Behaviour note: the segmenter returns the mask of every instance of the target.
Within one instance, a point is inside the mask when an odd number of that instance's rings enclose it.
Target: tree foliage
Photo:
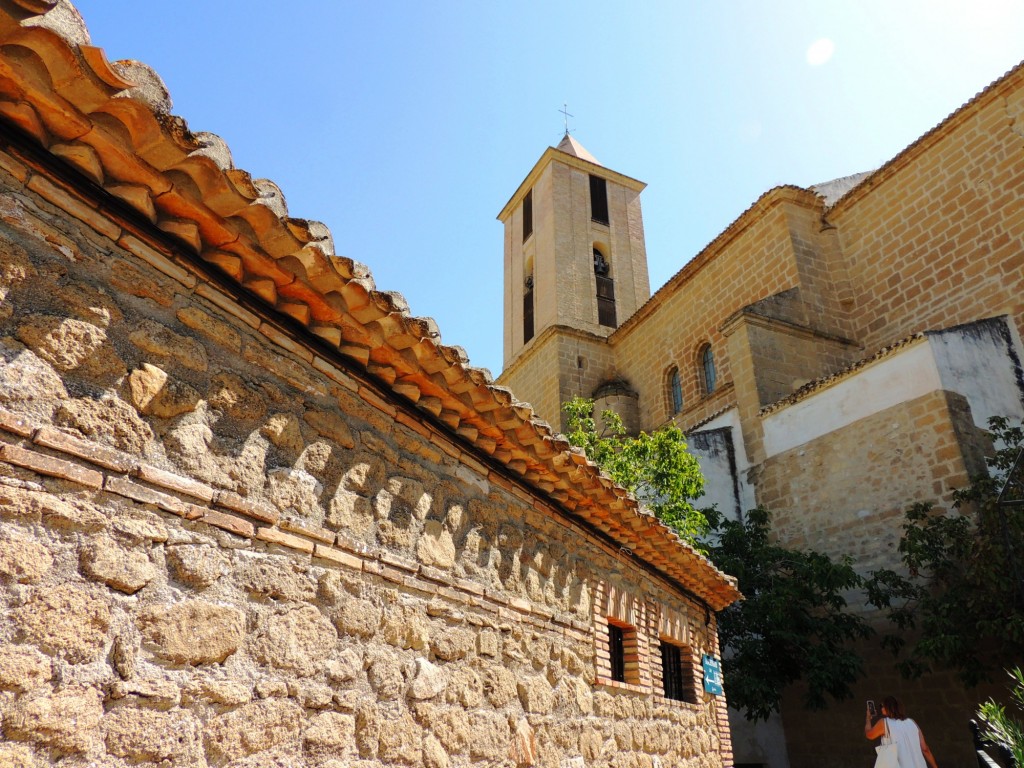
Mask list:
[[[749,511],[742,521],[723,520],[707,553],[716,566],[737,578],[745,599],[726,608],[719,616],[719,631],[723,645],[730,650],[722,665],[729,684],[729,705],[742,710],[748,719],[766,718],[779,709],[783,691],[792,684],[802,683],[805,708],[824,709],[829,697],[839,700],[851,697],[851,684],[863,674],[862,659],[851,647],[851,641],[863,639],[874,633],[860,616],[848,612],[844,594],[863,585],[849,558],[835,561],[821,552],[788,549],[770,541],[770,513],[760,508]]]
[[[878,571],[868,585],[869,597],[886,608],[898,630],[917,629],[913,643],[906,648],[896,634],[886,640],[902,657],[899,664],[904,674],[912,677],[936,668],[953,669],[968,687],[989,678],[993,671],[1024,658],[1024,507],[1000,506],[997,495],[1024,444],[1024,430],[1010,426],[1005,418],[993,418],[989,424],[997,445],[1003,446],[988,459],[989,473],[975,478],[970,485],[953,493],[953,509],[949,514],[938,512],[926,503],[908,509],[899,551],[909,578],[890,570]]]
[[[1024,722],[1011,717],[1003,706],[990,699],[979,708],[977,715],[984,726],[983,737],[1007,750],[1012,754],[1017,766],[1024,766]],[[1008,671],[1012,681],[1011,696],[1016,709],[1024,715],[1024,672],[1019,666]]]
[[[653,511],[656,516],[706,552],[718,568],[737,577],[744,599],[719,613],[719,632],[726,650],[722,668],[728,682],[730,706],[742,710],[749,719],[765,718],[779,710],[784,688],[803,682],[807,707],[822,708],[829,697],[846,698],[851,694],[851,684],[863,673],[860,657],[849,649],[850,642],[872,633],[860,617],[847,613],[844,593],[863,584],[847,558],[836,562],[820,552],[790,550],[770,542],[770,514],[763,509],[751,510],[742,521],[725,520],[713,509],[698,509],[692,504],[703,493],[703,480],[697,460],[687,452],[684,433],[672,424],[651,434],[628,437],[617,415],[607,410],[601,415],[606,428],[599,433],[591,401],[577,398],[563,406],[568,416],[568,439]]]
[[[636,437],[628,437],[619,415],[610,410],[602,414],[603,427],[600,431],[593,415],[593,401],[581,398],[576,398],[562,405],[567,417],[567,437],[572,444],[583,449],[588,457],[608,473],[616,483],[629,490],[655,513],[658,518],[695,547],[717,517],[713,510],[699,510],[692,503],[703,494],[704,481],[697,459],[688,452],[684,435],[678,427],[671,425],[650,434],[642,432]]]

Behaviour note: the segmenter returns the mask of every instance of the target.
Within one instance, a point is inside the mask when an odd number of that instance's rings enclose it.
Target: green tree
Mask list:
[[[684,434],[674,424],[650,434],[642,432],[636,437],[628,437],[619,415],[609,410],[602,414],[603,427],[600,432],[593,414],[593,401],[581,398],[575,398],[563,405],[567,418],[568,439],[575,446],[583,448],[588,458],[597,463],[617,484],[632,491],[637,498],[651,508],[660,520],[693,545],[700,546],[699,538],[706,534],[718,515],[714,511],[697,509],[692,502],[703,495],[704,479],[696,458],[688,452]]]
[[[1024,766],[1024,723],[1011,717],[1003,706],[990,699],[979,708],[977,715],[985,727],[982,733],[983,737],[1005,748],[1013,755],[1017,766]],[[1024,714],[1024,673],[1019,666],[1008,671],[1013,681],[1011,695],[1017,709]]]
[[[761,507],[748,512],[742,521],[722,520],[707,553],[720,570],[736,576],[745,599],[726,608],[719,616],[720,639],[729,652],[723,661],[723,671],[729,683],[729,703],[751,719],[766,718],[779,709],[783,691],[793,684],[802,684],[805,708],[824,709],[829,697],[839,700],[851,697],[851,684],[863,674],[862,658],[851,648],[851,642],[869,637],[874,633],[860,616],[848,612],[844,593],[861,587],[863,582],[848,557],[835,561],[821,552],[788,549],[770,542],[770,514]]]
[[[910,678],[939,667],[954,670],[968,687],[990,678],[995,670],[1018,662],[1024,655],[1024,507],[1000,505],[998,495],[1024,444],[1024,429],[1010,426],[1005,417],[990,420],[990,430],[1000,448],[988,461],[989,473],[974,478],[970,485],[953,493],[953,510],[941,513],[928,504],[917,504],[908,510],[899,549],[908,578],[892,570],[877,571],[867,585],[869,600],[888,609],[890,618],[901,633],[888,636],[885,641],[901,656],[899,667]],[[902,630],[917,629],[909,646],[903,646]]]
[[[863,585],[848,558],[836,562],[819,552],[790,550],[770,542],[770,513],[761,509],[749,511],[742,522],[725,520],[713,509],[699,509],[692,504],[703,494],[703,480],[697,460],[687,452],[684,433],[673,425],[634,437],[627,436],[619,418],[610,410],[601,414],[605,427],[599,432],[591,401],[577,398],[563,406],[568,418],[568,439],[651,509],[658,518],[708,554],[718,568],[737,577],[744,599],[719,613],[719,634],[727,649],[722,668],[729,685],[729,703],[751,719],[765,718],[779,709],[784,688],[801,682],[805,690],[805,704],[812,709],[824,707],[829,697],[841,699],[851,695],[850,685],[862,674],[862,661],[849,647],[850,641],[868,636],[872,631],[859,617],[846,612],[845,592]]]

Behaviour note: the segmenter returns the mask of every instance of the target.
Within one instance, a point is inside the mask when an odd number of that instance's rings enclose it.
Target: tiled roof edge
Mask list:
[[[0,117],[106,193],[119,199],[155,228],[181,242],[195,258],[231,280],[264,305],[334,350],[340,362],[367,375],[385,392],[414,408],[537,494],[632,550],[636,556],[718,609],[740,597],[734,583],[658,521],[643,512],[634,499],[576,451],[504,387],[494,386],[489,370],[471,367],[462,348],[442,345],[434,320],[412,316],[401,294],[377,290],[367,267],[335,253],[332,235],[324,224],[290,217],[279,187],[234,167],[226,142],[213,134],[191,132],[182,118],[172,115],[169,95],[157,73],[137,61],[109,63],[101,49],[91,46],[79,14],[64,0],[14,0],[0,7],[0,44],[25,48],[33,57],[0,57],[0,70],[15,91],[0,97]],[[48,69],[50,86],[39,87],[38,63]]]
[[[1014,77],[1024,75],[1024,60],[1013,67],[980,91],[934,126],[849,190],[829,207],[828,213],[834,213],[854,203],[872,188],[885,180],[920,152],[924,151],[933,140],[938,140],[940,132],[957,121],[965,118],[980,102],[996,95],[998,91]]]
[[[815,379],[805,384],[786,397],[762,407],[757,414],[763,417],[803,400],[816,392],[826,388],[848,377],[852,374],[870,365],[926,338],[926,332],[918,332],[903,338],[880,349],[875,353],[841,369],[832,374]]]

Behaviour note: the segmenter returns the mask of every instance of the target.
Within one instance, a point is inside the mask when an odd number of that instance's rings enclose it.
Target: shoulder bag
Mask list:
[[[877,755],[875,764],[875,768],[899,768],[898,753],[898,749],[897,745],[891,738],[889,731],[888,723],[886,717],[885,722],[885,735],[880,745],[875,748]]]

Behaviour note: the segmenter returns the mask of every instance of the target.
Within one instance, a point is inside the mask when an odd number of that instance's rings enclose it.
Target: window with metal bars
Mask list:
[[[625,671],[625,653],[624,632],[623,628],[609,623],[608,629],[609,631],[609,647],[611,679],[620,682],[626,682]]]
[[[696,703],[696,697],[694,692],[692,662],[688,649],[665,641],[661,641],[662,677],[664,696],[670,699],[692,703]]]

